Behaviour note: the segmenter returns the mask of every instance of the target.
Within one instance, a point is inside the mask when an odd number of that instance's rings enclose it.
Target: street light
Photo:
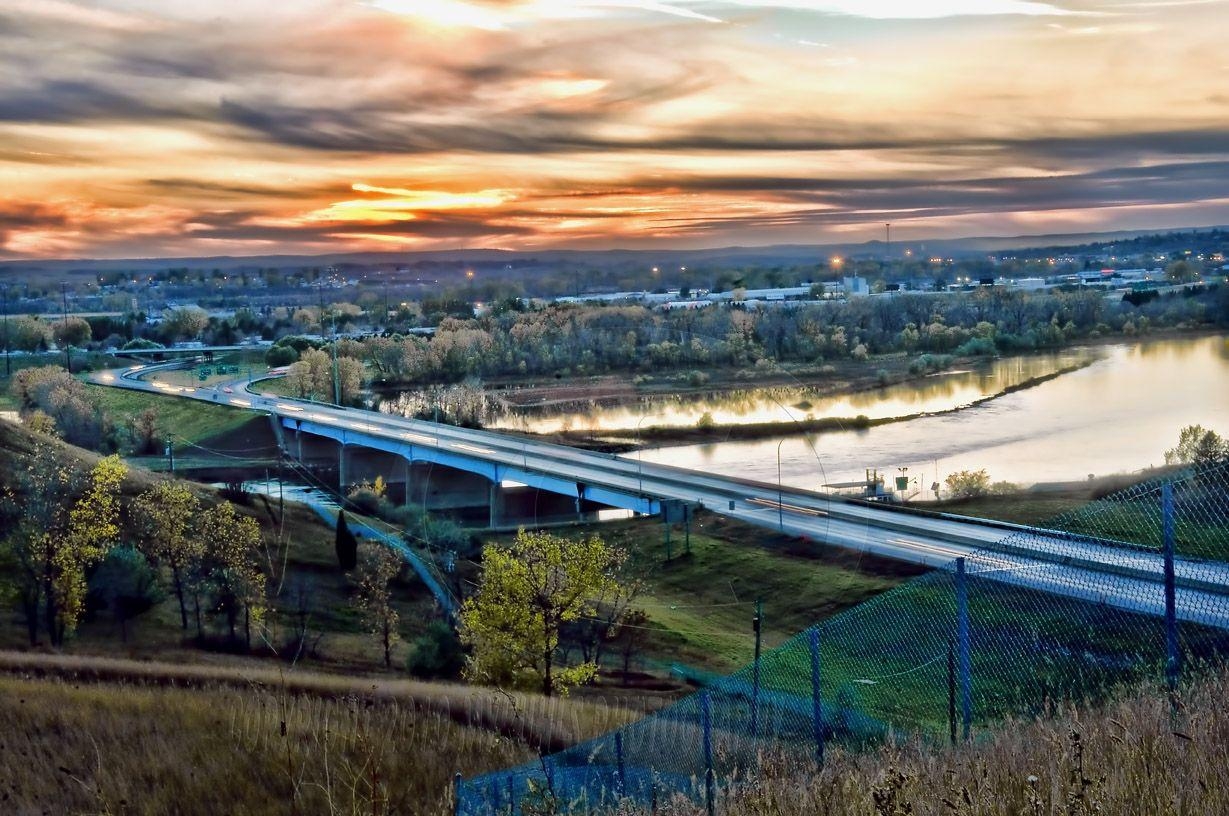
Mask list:
[[[776,454],[777,458],[778,492],[778,503],[779,531],[783,533],[783,502],[782,487],[781,464],[781,447],[786,438],[782,437],[778,443]]]
[[[641,497],[643,497],[643,481],[642,458],[642,439],[640,435],[640,427],[642,422],[647,418],[648,414],[642,414],[636,425],[637,449],[638,475],[638,491]]]
[[[11,377],[10,337],[8,327],[8,309],[7,302],[9,287],[7,283],[0,292],[0,298],[2,298],[2,303],[4,342],[5,365],[6,371],[6,378]]]

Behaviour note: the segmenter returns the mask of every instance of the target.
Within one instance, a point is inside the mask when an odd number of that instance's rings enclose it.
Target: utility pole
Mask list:
[[[333,383],[334,405],[340,405],[340,394],[336,345],[337,341],[336,334],[336,321],[335,316],[330,309],[331,325],[332,369]],[[321,336],[324,337],[325,327],[324,288],[323,281],[318,283]]]
[[[338,368],[336,327],[335,314],[331,314],[332,320],[332,367],[334,398],[334,404],[340,406],[340,393]]]
[[[784,533],[783,520],[783,497],[781,467],[781,445],[785,440],[783,437],[778,444],[776,453],[777,463],[778,489],[778,512],[779,532]]]
[[[64,348],[66,359],[66,369],[71,375],[71,348],[67,338],[68,331],[67,316],[67,305],[66,282],[61,282],[62,301],[63,335]]]
[[[6,378],[11,377],[10,334],[9,336],[7,297],[8,299],[9,286],[6,284],[0,292],[0,298],[2,302],[5,364],[5,374]]]
[[[751,722],[752,738],[758,736],[758,708],[760,685],[760,666],[763,613],[762,608],[762,600],[757,598],[755,606],[755,614],[753,620],[754,646],[753,677]]]

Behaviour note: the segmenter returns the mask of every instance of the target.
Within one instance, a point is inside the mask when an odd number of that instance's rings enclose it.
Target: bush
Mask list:
[[[463,648],[453,629],[446,622],[437,620],[430,623],[425,632],[413,641],[406,665],[407,670],[412,676],[423,679],[455,679],[459,677],[465,661]]]
[[[347,499],[350,506],[361,514],[383,518],[385,517],[384,508],[381,507],[382,501],[380,497],[368,487],[358,487],[351,490],[347,495]]]
[[[955,354],[959,356],[991,356],[995,355],[997,350],[994,341],[988,338],[982,337],[969,339],[955,350]]]
[[[86,608],[92,611],[109,610],[121,627],[123,639],[127,641],[127,622],[148,611],[165,599],[165,594],[159,584],[156,572],[144,555],[135,548],[126,546],[112,549],[88,581]]]
[[[990,491],[990,478],[986,470],[982,469],[977,471],[962,471],[946,476],[945,483],[950,498],[971,498],[987,495]]]
[[[288,346],[273,346],[266,352],[265,359],[268,366],[272,368],[276,368],[290,365],[299,360],[299,353],[295,348]]]

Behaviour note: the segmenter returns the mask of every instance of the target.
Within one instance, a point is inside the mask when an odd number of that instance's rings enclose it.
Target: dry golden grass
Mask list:
[[[393,680],[366,680],[286,670],[174,665],[101,658],[0,652],[0,808],[1,813],[212,814],[434,814],[451,810],[451,779],[458,770],[467,776],[530,761],[540,749],[550,751],[614,728],[640,716],[637,712],[586,701],[545,698],[452,685]]]
[[[32,679],[54,679],[77,683],[121,683],[127,687],[208,688],[230,688],[247,692],[329,700],[356,698],[368,704],[393,704],[438,715],[466,727],[477,728],[536,750],[555,751],[622,726],[642,716],[645,712],[624,700],[614,706],[601,699],[547,698],[532,694],[508,692],[461,684],[329,674],[258,665],[175,664],[104,657],[0,651],[0,673]],[[655,697],[645,702],[652,707],[662,704]]]
[[[208,814],[341,814],[440,813],[448,808],[451,776],[458,768],[480,770],[526,761],[534,755],[528,747],[483,729],[459,725],[442,713],[420,711],[405,703],[350,697],[330,699],[286,695],[272,689],[224,687],[189,689],[114,683],[83,685],[61,680],[38,680],[0,677],[0,811],[5,813]]]
[[[1223,670],[1178,693],[1176,708],[1161,689],[1144,689],[1099,710],[1073,710],[1051,720],[1008,725],[996,734],[958,748],[936,748],[913,742],[861,754],[830,752],[823,771],[817,774],[809,760],[779,757],[766,760],[758,779],[744,779],[719,797],[717,812],[723,816],[978,816],[1083,816],[1087,814],[1205,816],[1229,814],[1229,716],[1224,709],[1229,693],[1229,673]],[[657,811],[664,816],[701,816],[704,805],[676,799]]]

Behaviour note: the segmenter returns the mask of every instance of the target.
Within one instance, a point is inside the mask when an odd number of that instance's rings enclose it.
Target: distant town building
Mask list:
[[[843,287],[846,297],[865,296],[870,294],[869,286],[866,279],[859,276],[853,276],[843,278]]]

